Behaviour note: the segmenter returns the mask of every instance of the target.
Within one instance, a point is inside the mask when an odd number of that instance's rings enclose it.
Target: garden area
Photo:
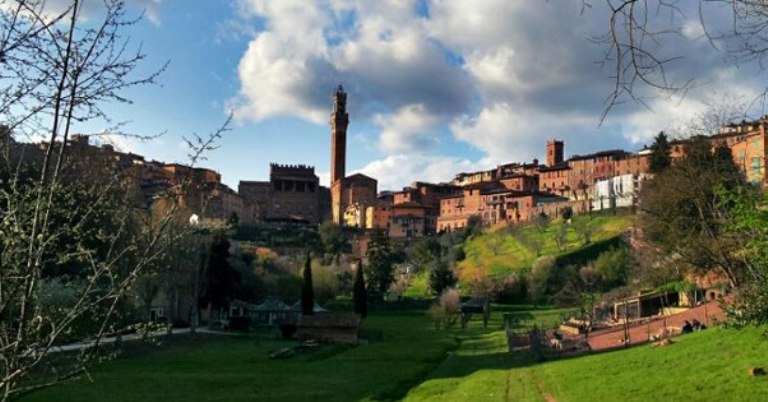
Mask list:
[[[481,320],[475,317],[464,331],[458,326],[437,330],[422,309],[381,309],[373,311],[363,324],[362,337],[368,341],[355,346],[324,344],[313,350],[282,359],[271,358],[270,354],[279,349],[298,345],[297,341],[279,340],[276,330],[258,330],[235,336],[212,335],[178,336],[160,346],[142,343],[127,344],[123,354],[114,360],[97,367],[89,374],[92,380],[84,379],[29,394],[23,401],[66,401],[103,400],[107,394],[112,402],[156,400],[172,401],[205,400],[235,401],[256,400],[284,401],[307,400],[532,400],[647,400],[656,398],[706,400],[758,400],[768,389],[766,377],[749,377],[748,367],[767,364],[768,346],[763,327],[740,330],[715,329],[677,338],[675,343],[661,350],[645,346],[569,359],[541,362],[528,352],[508,353],[502,319],[505,312],[523,325],[553,326],[561,317],[563,310],[494,305],[487,329],[483,331]]]

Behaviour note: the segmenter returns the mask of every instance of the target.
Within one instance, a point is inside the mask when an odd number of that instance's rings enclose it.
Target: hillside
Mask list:
[[[585,228],[589,228],[590,244],[598,246],[608,240],[617,237],[628,228],[633,226],[635,218],[632,214],[618,216],[599,216],[595,217],[577,216],[569,223],[557,218],[547,225],[528,224],[496,228],[470,240],[464,246],[466,258],[458,264],[460,280],[466,281],[480,274],[492,276],[503,276],[530,266],[536,259],[537,255],[551,255],[562,258],[581,250],[585,247],[584,242]],[[562,245],[558,247],[557,238],[561,232]]]
[[[749,328],[741,330],[716,328],[675,338],[673,345],[655,349],[649,345],[618,351],[536,364],[532,358],[522,353],[504,356],[502,336],[482,347],[465,349],[466,343],[450,357],[424,382],[410,392],[405,399],[410,401],[431,400],[458,401],[478,399],[487,400],[542,401],[549,400],[566,401],[615,400],[630,401],[669,400],[718,400],[723,401],[744,400],[764,400],[768,387],[768,377],[752,377],[747,373],[750,367],[768,365],[768,342],[765,335],[766,328]],[[482,350],[489,351],[496,357],[495,364],[489,364],[482,368],[466,370],[467,362],[488,354]]]

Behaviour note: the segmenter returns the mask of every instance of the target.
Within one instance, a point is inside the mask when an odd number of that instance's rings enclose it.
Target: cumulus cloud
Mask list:
[[[514,161],[526,161],[543,156],[546,138],[565,139],[567,149],[574,153],[640,146],[658,132],[691,114],[701,113],[711,92],[754,94],[755,76],[724,68],[722,57],[712,50],[710,42],[700,40],[703,30],[694,7],[681,4],[676,21],[679,35],[664,35],[654,49],[663,57],[678,55],[687,57],[668,66],[668,78],[682,80],[697,76],[697,85],[683,98],[640,90],[648,108],[635,104],[619,105],[601,125],[600,116],[612,87],[611,71],[599,68],[606,48],[590,40],[607,30],[609,13],[602,2],[583,12],[580,2],[510,2],[506,0],[446,1],[389,0],[381,1],[324,0],[309,2],[298,0],[239,0],[244,13],[259,21],[260,29],[255,32],[239,64],[240,93],[231,101],[239,118],[259,120],[277,116],[291,116],[327,125],[331,91],[339,81],[348,89],[350,116],[378,127],[378,158],[361,171],[382,180],[382,188],[401,186],[412,180],[446,180],[459,171]],[[473,161],[440,155],[441,133],[445,133],[483,153],[479,160]],[[714,9],[713,18],[727,20]]]
[[[414,181],[425,181],[438,183],[450,181],[457,173],[492,168],[493,164],[486,160],[472,161],[462,158],[425,154],[394,154],[380,160],[372,161],[358,171],[377,179],[379,190],[398,190],[408,185]]]

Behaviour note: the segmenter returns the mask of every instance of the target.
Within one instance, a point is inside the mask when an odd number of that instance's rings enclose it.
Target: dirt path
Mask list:
[[[666,327],[681,327],[687,319],[690,323],[695,319],[709,326],[714,323],[713,319],[722,320],[726,317],[718,301],[708,303],[691,309],[681,313],[667,317],[666,322]],[[598,331],[596,331],[590,334],[589,343],[592,350],[597,351],[621,347],[624,334],[622,326]],[[657,319],[656,320],[638,325],[629,328],[629,340],[632,345],[648,342],[650,336],[658,333],[664,326],[666,320]]]

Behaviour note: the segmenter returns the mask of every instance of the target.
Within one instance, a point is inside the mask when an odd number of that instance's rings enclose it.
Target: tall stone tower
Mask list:
[[[339,85],[333,95],[333,109],[330,120],[331,132],[331,172],[330,170],[332,218],[334,223],[341,224],[343,217],[343,211],[345,204],[343,198],[345,171],[346,145],[346,137],[349,118],[346,108],[347,99],[347,95],[342,86],[343,85]]]
[[[563,162],[564,158],[564,142],[561,140],[549,140],[547,143],[547,165],[551,167],[559,163]]]
[[[346,146],[347,129],[349,121],[348,113],[346,111],[347,95],[340,84],[333,95],[333,109],[330,120],[331,130],[331,183],[341,180],[345,177],[345,168]]]

